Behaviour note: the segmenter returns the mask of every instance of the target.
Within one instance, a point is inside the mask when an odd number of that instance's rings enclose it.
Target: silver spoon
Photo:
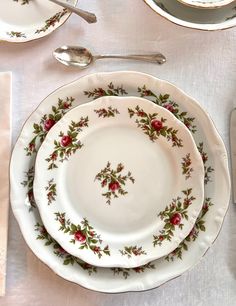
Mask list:
[[[92,13],[82,10],[73,6],[61,1],[55,0],[48,0],[63,7],[68,9],[70,11],[78,15],[82,18],[89,23],[96,23],[97,21],[96,15]]]
[[[108,58],[119,59],[129,59],[143,61],[151,62],[152,63],[163,64],[166,62],[166,58],[161,53],[142,55],[108,55],[110,54],[104,55],[95,55],[93,56],[89,50],[85,48],[77,46],[63,46],[61,47],[56,49],[53,53],[54,56],[58,61],[67,66],[75,66],[81,68],[85,68],[98,59],[104,59]]]

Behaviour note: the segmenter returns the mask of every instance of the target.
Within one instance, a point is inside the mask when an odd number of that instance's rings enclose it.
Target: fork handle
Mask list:
[[[57,0],[48,0],[63,7],[76,14],[82,18],[89,23],[96,23],[97,21],[96,15],[87,11],[85,11],[81,9],[75,7],[64,2]]]

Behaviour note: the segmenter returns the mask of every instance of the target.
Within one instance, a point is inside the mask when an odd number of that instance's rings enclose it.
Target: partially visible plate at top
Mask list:
[[[142,98],[134,97],[103,97],[95,101],[79,106],[68,113],[50,130],[37,154],[34,185],[34,194],[42,219],[47,230],[67,252],[97,266],[130,268],[139,266],[166,255],[175,249],[190,232],[202,207],[204,192],[204,170],[201,156],[187,127],[166,109]],[[50,128],[50,119],[47,124]]]
[[[222,7],[229,4],[233,2],[235,0],[177,0],[187,5],[192,6],[198,8],[207,8],[205,9],[213,8],[217,8]]]
[[[71,14],[65,9],[47,0],[4,0],[0,2],[0,40],[12,42],[24,42],[29,41],[43,37],[49,34],[64,23]],[[76,6],[77,0],[71,0],[70,3]]]

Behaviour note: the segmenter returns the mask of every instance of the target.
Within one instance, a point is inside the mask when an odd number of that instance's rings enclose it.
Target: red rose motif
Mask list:
[[[171,112],[175,111],[174,110],[174,109],[173,105],[169,104],[166,104],[164,107]]]
[[[55,153],[54,152],[51,156],[52,161],[53,160],[56,160],[57,158],[57,154]]]
[[[185,126],[189,129],[190,127],[190,123],[188,122],[184,122]]]
[[[86,263],[84,263],[83,268],[86,269],[90,269],[92,266],[90,264]]]
[[[189,199],[185,199],[184,202],[184,206],[187,207],[191,204],[191,200]]]
[[[152,119],[151,125],[157,132],[161,130],[163,126],[163,124],[160,120],[154,119],[153,121]]]
[[[140,273],[142,271],[141,267],[135,267],[134,270],[135,272]]]
[[[118,189],[120,188],[120,184],[117,182],[111,182],[109,185],[109,189],[113,192],[114,192]]]
[[[171,217],[170,222],[174,225],[179,225],[181,221],[181,215],[178,213],[176,213]]]
[[[89,233],[91,237],[93,237],[95,233],[92,231],[89,232]]]
[[[161,234],[159,237],[159,241],[163,241],[164,238]]]
[[[96,246],[96,248],[95,246],[93,250],[95,253],[99,253],[100,252],[100,248]]]
[[[107,181],[108,180],[104,179],[101,184],[103,188],[105,185],[106,187],[107,182]]]
[[[86,236],[80,231],[76,231],[74,235],[74,239],[80,242],[84,242],[86,240]]]
[[[64,148],[65,147],[69,146],[72,142],[72,138],[70,136],[66,135],[64,135],[61,140],[61,144]]]
[[[146,115],[145,112],[141,111],[138,111],[137,115],[141,117],[144,117]]]
[[[29,191],[28,194],[29,201],[30,203],[34,202],[34,196],[33,191]]]
[[[29,149],[30,151],[34,151],[35,149],[35,144],[34,143],[30,143],[29,145]]]
[[[100,96],[100,97],[105,95],[106,94],[104,90],[101,88],[99,88],[97,92],[97,95]]]
[[[63,104],[63,108],[66,109],[68,109],[70,106],[70,104],[66,102]]]
[[[47,131],[49,131],[55,123],[55,120],[51,119],[47,119],[46,121],[45,119],[44,125],[44,129]]]
[[[207,153],[202,153],[202,157],[203,163],[207,163],[206,162],[208,159],[207,155],[205,154]]]
[[[59,218],[59,221],[62,225],[65,224],[65,219],[63,218]]]
[[[40,234],[43,235],[47,234],[47,233],[46,229],[43,225],[40,231]]]
[[[151,91],[149,90],[144,90],[143,93],[144,96],[150,96],[151,95]]]
[[[195,233],[195,228],[193,228],[190,233],[189,236],[194,236],[196,232]]]
[[[59,247],[58,250],[59,253],[62,254],[66,254],[67,252],[61,247]]]

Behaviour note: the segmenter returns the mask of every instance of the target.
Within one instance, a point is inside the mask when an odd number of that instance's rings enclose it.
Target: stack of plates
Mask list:
[[[211,120],[199,104],[174,86],[151,76],[135,72],[96,73],[82,78],[57,90],[45,99],[26,122],[14,149],[11,164],[11,199],[13,210],[28,244],[35,254],[58,274],[64,278],[90,289],[106,292],[138,291],[153,288],[183,273],[197,263],[211,245],[219,232],[228,206],[230,188],[226,149]]]

